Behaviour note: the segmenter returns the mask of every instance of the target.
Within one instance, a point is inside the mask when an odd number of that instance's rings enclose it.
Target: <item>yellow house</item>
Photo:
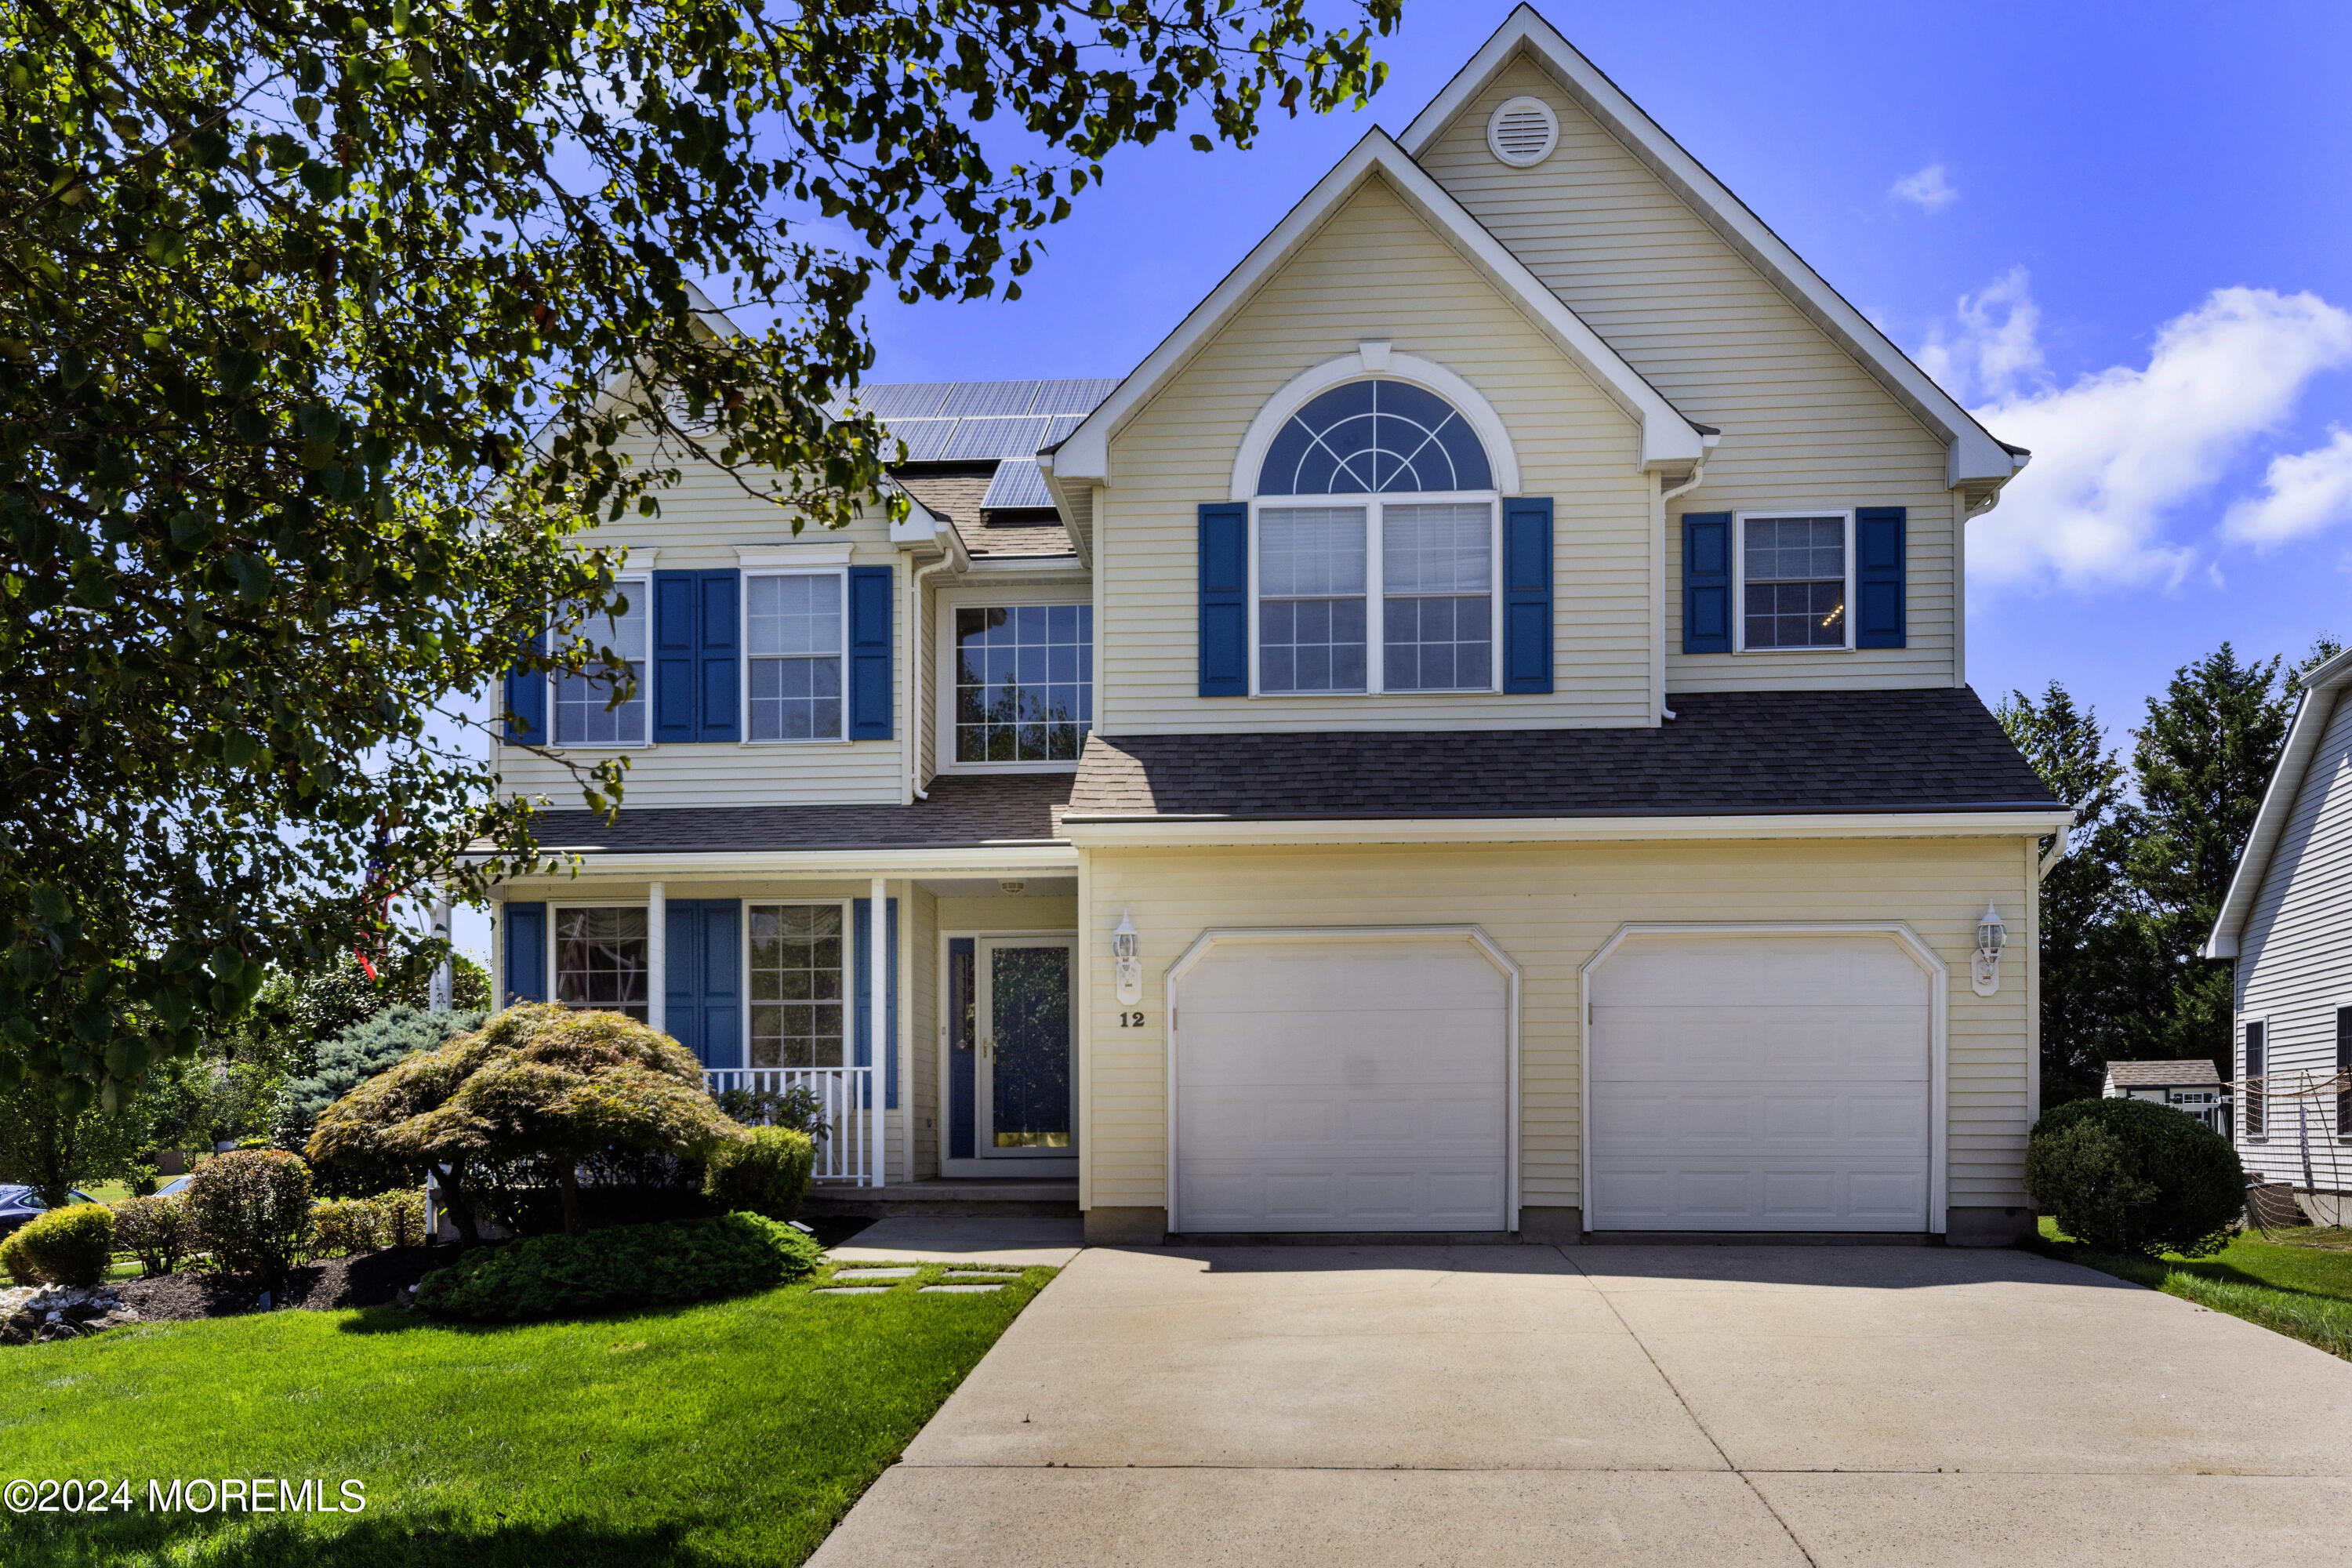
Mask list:
[[[614,710],[586,682],[510,684],[509,788],[557,794],[561,756],[631,750],[629,804],[614,824],[554,811],[543,838],[583,854],[583,876],[509,885],[496,924],[505,992],[631,1010],[698,1050],[716,1086],[814,1092],[831,1121],[823,1170],[835,1201],[1075,1205],[1096,1240],[1300,1233],[1575,1238],[1631,1233],[1846,1233],[2005,1243],[2029,1225],[2020,1171],[2037,1099],[2036,901],[2043,843],[2068,821],[1965,683],[1963,537],[2027,456],[1987,434],[1538,16],[1522,7],[1398,140],[1372,132],[1123,380],[876,385],[859,396],[906,444],[910,518],[804,539],[713,472],[666,496],[660,521],[611,524],[637,590],[612,641],[641,660],[639,698]]]

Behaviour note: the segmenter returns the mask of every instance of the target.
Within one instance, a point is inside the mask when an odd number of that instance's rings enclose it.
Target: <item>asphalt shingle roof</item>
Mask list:
[[[906,805],[769,805],[635,808],[625,805],[610,825],[587,810],[547,811],[539,819],[539,840],[547,849],[601,854],[684,852],[950,847],[1054,840],[1059,836],[1054,816],[1071,788],[1069,773],[936,777],[928,788],[929,799]]]
[[[2110,1061],[2106,1068],[2117,1088],[2148,1088],[2194,1086],[2220,1086],[2221,1079],[2215,1065],[2208,1058],[2149,1061]]]
[[[1287,819],[1752,815],[2052,808],[2056,803],[1971,689],[1948,688],[1903,690],[1692,693],[1668,699],[1678,719],[1656,728],[1089,736],[1066,816],[1068,820],[1175,816]]]

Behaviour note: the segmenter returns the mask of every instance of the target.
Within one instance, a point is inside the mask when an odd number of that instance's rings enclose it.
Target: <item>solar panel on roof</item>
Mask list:
[[[1083,422],[1084,415],[1070,414],[1054,416],[1047,421],[1045,433],[1040,442],[1040,450],[1051,447],[1063,440]]]
[[[982,510],[1052,507],[1055,503],[1045,486],[1036,462],[1030,458],[1011,458],[1000,464],[981,503]]]
[[[1047,420],[1027,416],[1017,418],[966,418],[959,422],[956,433],[940,455],[940,460],[972,460],[1034,456]]]
[[[1101,403],[1118,384],[1117,378],[1086,378],[1046,381],[1041,384],[1038,395],[1030,412],[1041,415],[1086,415]]]
[[[887,427],[888,435],[905,443],[907,453],[905,461],[915,462],[942,460],[961,422],[953,419],[929,418],[926,419],[900,419],[890,421]]]
[[[1030,406],[1041,384],[1035,380],[1019,381],[954,383],[938,413],[943,416],[988,417],[1020,416],[1031,412]]]
[[[883,420],[931,416],[940,414],[940,405],[952,387],[952,384],[930,383],[923,384],[875,384],[860,386],[852,395],[858,406]]]

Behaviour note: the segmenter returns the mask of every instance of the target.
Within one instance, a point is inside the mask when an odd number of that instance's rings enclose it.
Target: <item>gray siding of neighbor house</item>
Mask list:
[[[2231,1076],[2243,1072],[2244,1022],[2264,1018],[2272,1075],[2309,1068],[2316,1079],[2336,1067],[2336,1009],[2352,1005],[2352,701],[2342,688],[2314,699],[2335,706],[2305,773],[2242,939],[2235,982],[2238,1022]],[[2238,1128],[2239,1147],[2249,1171],[2302,1184],[2295,1101],[2271,1098],[2266,1142],[2252,1144],[2245,1139],[2242,1094]],[[2336,1143],[2332,1161],[2322,1142],[2342,1137],[2333,1096],[2308,1101],[2315,1173],[2321,1187],[2331,1185],[2330,1164],[2352,1179],[2352,1145]]]

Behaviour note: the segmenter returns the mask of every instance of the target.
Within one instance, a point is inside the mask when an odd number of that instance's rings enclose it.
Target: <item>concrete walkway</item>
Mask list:
[[[2235,1319],[2030,1254],[1916,1248],[1592,1247],[1087,1249],[1038,1297],[813,1560],[819,1566],[1036,1562],[1159,1565],[1289,1561],[1374,1565],[1496,1562],[1593,1564],[2101,1563],[2227,1564],[2341,1562],[2352,1503],[2352,1365]]]

